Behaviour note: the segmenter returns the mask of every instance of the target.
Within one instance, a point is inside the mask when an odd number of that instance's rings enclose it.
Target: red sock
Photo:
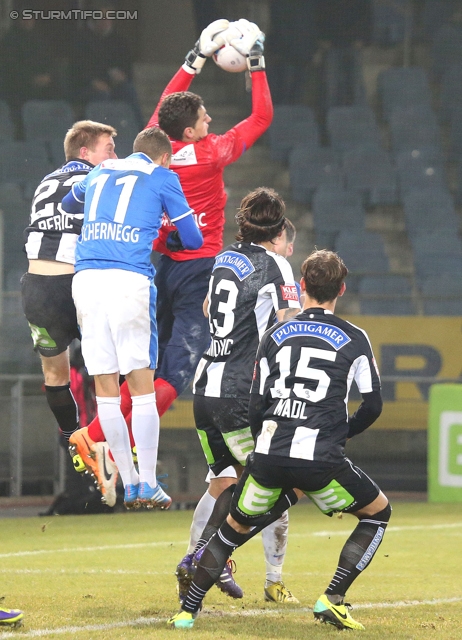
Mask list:
[[[95,442],[103,442],[106,440],[103,432],[101,426],[99,419],[97,414],[96,416],[88,426],[88,434],[91,439]]]
[[[154,382],[154,388],[156,395],[156,399],[157,409],[160,417],[164,414],[171,405],[178,395],[176,391],[172,385],[165,380],[160,378],[156,378]]]

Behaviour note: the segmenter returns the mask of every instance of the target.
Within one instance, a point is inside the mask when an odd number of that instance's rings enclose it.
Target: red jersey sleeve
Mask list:
[[[149,128],[154,126],[158,126],[158,111],[165,97],[173,93],[188,90],[195,76],[195,73],[189,73],[182,66],[167,85],[162,94],[154,112],[145,128]]]
[[[216,153],[216,160],[219,166],[224,167],[234,162],[248,149],[254,144],[257,140],[270,126],[273,118],[273,107],[271,95],[265,71],[258,71],[251,74],[252,86],[252,112],[250,116],[236,125],[226,133],[215,137],[214,142]]]

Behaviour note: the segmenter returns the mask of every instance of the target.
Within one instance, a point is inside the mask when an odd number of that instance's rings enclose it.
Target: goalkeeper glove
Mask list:
[[[265,69],[265,60],[263,55],[264,49],[263,40],[257,40],[252,47],[247,58],[247,66],[250,72],[256,71],[260,71]]]
[[[241,19],[237,21],[230,23],[228,30],[222,34],[226,39],[238,52],[247,57],[247,66],[250,71],[257,71],[265,69],[265,63],[263,55],[265,35],[256,24],[245,19]]]
[[[174,252],[183,251],[184,247],[181,241],[178,230],[173,230],[168,234],[166,242],[166,247],[169,251]]]
[[[229,21],[225,19],[220,19],[213,22],[204,29],[201,34],[199,39],[191,51],[186,55],[184,67],[189,71],[193,70],[195,74],[199,74],[206,60],[206,58],[210,56],[226,42],[221,34],[226,31],[229,25]]]

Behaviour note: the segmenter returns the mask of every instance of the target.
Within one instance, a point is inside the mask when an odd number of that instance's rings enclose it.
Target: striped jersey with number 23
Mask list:
[[[290,458],[290,462],[311,460],[335,464],[343,459],[348,430],[348,394],[354,379],[361,394],[380,390],[380,380],[368,336],[363,330],[321,308],[310,308],[285,323],[279,323],[265,334],[259,346],[252,385],[252,406],[256,399],[253,394],[261,395],[264,411],[262,431],[257,439],[255,453]]]
[[[225,248],[216,258],[209,284],[208,299],[208,309],[211,340],[210,346],[199,363],[195,377],[193,390],[194,394],[212,397],[245,398],[249,396],[254,362],[259,340],[265,331],[274,322],[276,310],[288,308],[299,308],[298,295],[291,266],[285,258],[259,245],[239,242]]]

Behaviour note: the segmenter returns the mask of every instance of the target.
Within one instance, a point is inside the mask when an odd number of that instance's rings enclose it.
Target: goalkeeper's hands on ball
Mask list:
[[[184,68],[191,73],[199,74],[207,58],[227,43],[233,46],[239,53],[247,58],[247,66],[250,71],[257,71],[265,69],[264,52],[264,44],[265,35],[256,24],[245,19],[241,19],[231,23],[225,19],[220,19],[213,22],[204,29],[194,47],[187,55],[185,59]]]
[[[265,35],[256,24],[245,19],[241,19],[231,23],[223,35],[227,40],[236,50],[247,58],[247,66],[250,71],[257,71],[265,69],[264,52],[264,45]]]
[[[229,21],[225,19],[218,19],[207,26],[202,32],[198,40],[191,51],[186,55],[184,66],[190,73],[192,69],[196,75],[199,74],[207,58],[211,56],[214,52],[227,42],[223,37],[223,33],[229,28]]]

